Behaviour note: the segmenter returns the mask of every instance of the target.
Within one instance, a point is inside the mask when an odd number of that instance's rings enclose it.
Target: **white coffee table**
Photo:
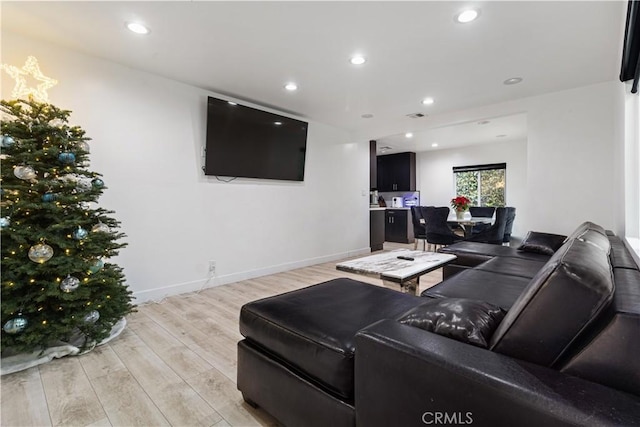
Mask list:
[[[455,260],[455,255],[421,251],[414,251],[406,249],[399,249],[339,263],[335,266],[338,270],[381,278],[385,282],[399,284],[402,292],[416,294],[421,276]],[[413,260],[402,259],[397,257],[413,258]]]

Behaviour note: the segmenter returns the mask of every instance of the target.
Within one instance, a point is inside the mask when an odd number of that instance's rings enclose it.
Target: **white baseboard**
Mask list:
[[[274,274],[298,268],[339,260],[350,257],[369,254],[371,249],[367,247],[340,253],[286,263],[253,270],[244,271],[221,276],[215,276],[194,281],[175,284],[157,288],[144,290],[133,293],[134,303],[137,304],[154,301],[158,302],[167,297],[190,292],[194,292],[213,287],[250,279],[266,275]]]

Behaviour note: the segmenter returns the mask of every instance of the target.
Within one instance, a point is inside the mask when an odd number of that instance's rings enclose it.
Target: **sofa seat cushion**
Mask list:
[[[564,244],[532,280],[513,305],[492,337],[491,350],[545,366],[553,366],[567,351],[580,334],[588,327],[609,304],[614,294],[613,274],[609,261],[609,256],[599,247],[591,243],[575,239]]]
[[[298,290],[248,303],[242,307],[240,315],[240,331],[247,339],[287,365],[344,399],[353,399],[355,334],[367,325],[386,318],[394,319],[411,308],[424,303],[424,299],[385,288],[345,278],[340,278]]]
[[[476,269],[465,270],[430,288],[424,291],[420,296],[435,298],[466,298],[484,301],[497,306],[507,311],[518,298],[529,283],[531,279],[525,277],[503,274],[487,271],[483,271]]]
[[[538,260],[521,259],[509,257],[495,257],[490,260],[476,267],[476,270],[492,272],[508,275],[518,276],[528,278],[533,278],[546,263],[546,262]]]

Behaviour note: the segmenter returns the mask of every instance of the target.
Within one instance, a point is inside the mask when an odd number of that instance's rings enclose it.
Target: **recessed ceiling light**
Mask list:
[[[504,81],[503,84],[508,85],[512,85],[517,84],[523,81],[523,78],[519,77],[513,77],[515,78],[510,78]]]
[[[430,105],[434,103],[435,102],[433,98],[432,97],[428,97],[423,99],[422,104],[426,105]]]
[[[228,101],[228,104],[232,105],[236,105],[238,104],[232,101]]]
[[[409,132],[407,132],[406,134],[405,132],[405,137],[407,138],[411,138],[413,137],[413,133]]]
[[[360,117],[367,119],[375,117],[372,115],[374,114],[364,114]]]
[[[438,143],[433,143],[432,142],[431,147],[438,147]]]
[[[459,23],[467,23],[472,21],[476,19],[479,15],[479,10],[472,9],[468,9],[459,13],[455,18],[455,21]]]
[[[481,125],[485,125],[490,123],[490,121],[488,120],[481,120],[483,121],[479,121],[477,124]]]
[[[298,89],[298,87],[296,83],[290,82],[283,87],[287,90],[290,91],[294,91]]]
[[[350,63],[354,65],[361,65],[365,63],[366,62],[366,58],[360,55],[355,55],[350,58]]]
[[[148,34],[150,31],[147,27],[140,23],[134,22],[128,22],[130,23],[126,23],[126,27],[131,31],[137,34]]]
[[[278,121],[274,122],[274,124],[278,126],[282,125],[282,122]]]

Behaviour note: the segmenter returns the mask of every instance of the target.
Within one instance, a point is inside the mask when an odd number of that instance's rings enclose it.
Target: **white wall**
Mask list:
[[[58,80],[59,84],[49,91],[51,103],[74,112],[69,123],[81,126],[91,138],[91,170],[102,173],[108,188],[100,200],[100,206],[117,212],[112,216],[121,221],[128,245],[115,261],[124,268],[128,284],[140,301],[234,281],[369,251],[368,173],[369,163],[369,142],[353,144],[348,133],[313,121],[309,125],[305,178],[302,183],[241,179],[226,184],[203,175],[201,153],[206,131],[206,96],[217,94],[50,45],[3,33],[1,62],[21,66],[29,55],[37,56],[44,74]],[[209,260],[216,260],[218,275],[209,281],[207,276]],[[8,98],[12,86],[3,73],[2,98]]]
[[[527,141],[521,140],[475,146],[456,149],[436,150],[417,153],[416,161],[418,189],[421,193],[421,205],[450,206],[450,201],[455,195],[455,182],[452,167],[457,166],[462,166],[495,163],[507,163],[506,190],[506,205],[516,207],[516,220],[514,224],[513,237],[523,237],[528,230],[524,225],[528,223],[526,205],[527,161]]]
[[[528,117],[528,192],[531,197],[529,207],[531,229],[567,234],[583,221],[590,220],[608,229],[616,229],[615,211],[620,207],[616,204],[615,153],[616,142],[615,122],[615,95],[617,87],[615,81],[600,84],[533,97],[526,100]]]
[[[624,210],[620,174],[624,167],[621,151],[620,115],[624,108],[620,106],[619,82],[611,81],[453,113],[447,118],[439,118],[438,126],[446,125],[447,120],[451,123],[462,123],[517,113],[527,113],[526,165],[522,166],[522,172],[506,166],[518,176],[507,178],[508,204],[517,207],[517,216],[514,228],[521,237],[531,230],[567,234],[583,221],[589,220],[620,233],[622,228],[620,210]],[[434,181],[442,184],[433,197],[435,202],[447,205],[453,190],[451,167],[455,163],[465,162],[488,163],[500,162],[500,151],[488,146],[479,150],[453,150],[446,167],[441,164],[439,176],[424,167],[419,168],[418,183],[423,203],[431,203],[428,194]],[[524,187],[513,188],[514,179],[527,182]],[[432,154],[422,154],[421,159]]]

